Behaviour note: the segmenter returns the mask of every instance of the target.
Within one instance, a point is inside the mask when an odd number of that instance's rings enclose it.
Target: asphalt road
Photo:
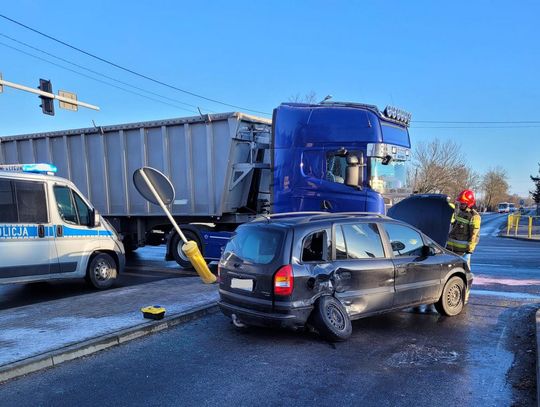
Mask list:
[[[479,248],[473,257],[473,268],[476,278],[469,304],[464,313],[454,318],[445,318],[430,309],[395,312],[354,322],[352,339],[332,346],[311,333],[251,328],[240,332],[222,315],[218,314],[82,359],[6,383],[0,387],[0,403],[7,406],[90,405],[261,405],[299,405],[432,406],[436,405],[531,406],[536,404],[534,313],[540,303],[540,243],[498,238],[492,236],[502,221],[489,214],[484,220],[485,227]]]

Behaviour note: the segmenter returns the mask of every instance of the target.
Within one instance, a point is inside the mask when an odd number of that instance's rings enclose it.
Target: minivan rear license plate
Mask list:
[[[254,290],[253,289],[253,280],[251,279],[242,279],[232,278],[231,281],[231,288],[235,288],[250,291]]]

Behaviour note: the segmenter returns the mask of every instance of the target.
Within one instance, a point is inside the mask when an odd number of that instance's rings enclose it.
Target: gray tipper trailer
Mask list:
[[[156,121],[4,137],[0,138],[0,164],[14,164],[48,162],[57,166],[59,176],[69,179],[88,197],[95,207],[116,229],[122,237],[127,251],[146,245],[167,244],[167,260],[176,260],[183,268],[191,266],[181,249],[182,242],[159,207],[149,203],[136,191],[132,179],[135,170],[144,166],[156,168],[170,179],[176,191],[176,198],[169,208],[189,240],[195,240],[208,261],[219,259],[224,239],[229,239],[237,225],[250,220],[257,214],[267,212],[270,202],[270,164],[271,120],[238,113],[225,113]]]

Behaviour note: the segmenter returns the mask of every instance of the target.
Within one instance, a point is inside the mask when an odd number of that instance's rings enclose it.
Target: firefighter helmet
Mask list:
[[[470,208],[474,206],[476,202],[474,195],[474,191],[468,189],[463,191],[458,195],[457,202],[465,204]]]

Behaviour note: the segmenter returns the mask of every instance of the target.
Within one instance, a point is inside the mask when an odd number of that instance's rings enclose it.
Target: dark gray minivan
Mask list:
[[[351,320],[407,307],[433,303],[441,314],[452,316],[459,314],[467,302],[473,277],[465,261],[460,257],[445,249],[411,225],[381,215],[356,213],[300,213],[268,216],[240,226],[225,248],[218,267],[220,300],[219,305],[223,313],[231,318],[236,326],[252,325],[297,328],[311,326],[327,339],[335,341],[348,339],[352,331]]]

